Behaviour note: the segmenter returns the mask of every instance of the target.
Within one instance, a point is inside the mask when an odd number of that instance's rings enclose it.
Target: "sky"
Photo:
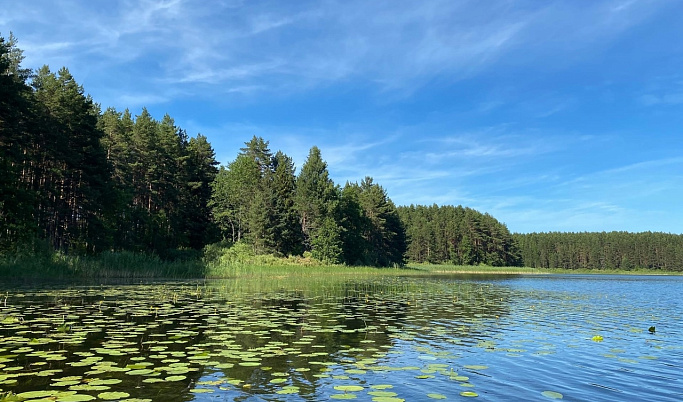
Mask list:
[[[12,31],[25,55],[23,67],[37,69],[46,64],[55,72],[64,65],[98,104],[138,115],[145,106],[157,120],[168,114],[191,135],[207,135],[221,164],[228,164],[254,135],[265,138],[273,151],[281,150],[302,166],[312,145],[320,148],[334,182],[341,185],[371,176],[397,205],[462,205],[493,215],[513,232],[656,231],[683,234],[683,2],[676,0],[567,0],[563,1],[489,0],[342,0],[298,1],[224,0],[82,0],[0,0],[0,35],[7,37]]]

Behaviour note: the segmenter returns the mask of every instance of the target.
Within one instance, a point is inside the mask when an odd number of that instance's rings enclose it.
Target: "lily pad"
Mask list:
[[[362,386],[354,385],[336,385],[338,386],[334,386],[334,389],[339,391],[350,392],[355,392],[362,391],[364,388]]]
[[[93,396],[85,394],[72,394],[74,395],[69,395],[57,398],[57,402],[83,402],[92,400],[96,399]]]
[[[542,394],[544,396],[551,399],[563,399],[563,394],[553,391],[543,391]]]
[[[105,400],[117,400],[127,398],[131,395],[125,392],[104,392],[99,394],[98,393],[98,398]]]
[[[482,365],[465,365],[464,368],[474,370],[484,370],[489,368],[488,366]]]

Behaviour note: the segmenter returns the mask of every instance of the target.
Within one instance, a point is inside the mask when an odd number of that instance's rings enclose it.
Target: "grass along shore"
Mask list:
[[[107,252],[94,256],[71,256],[53,252],[28,255],[0,256],[0,278],[11,279],[101,279],[109,278],[134,279],[166,278],[171,279],[195,279],[199,278],[214,279],[242,277],[256,278],[313,277],[416,276],[468,274],[473,275],[527,275],[550,274],[616,274],[655,275],[682,275],[682,272],[637,269],[628,271],[620,270],[584,270],[544,269],[524,267],[506,267],[416,264],[409,264],[403,267],[383,268],[359,266],[327,265],[308,256],[292,256],[285,258],[280,258],[269,255],[256,255],[232,248],[213,253],[205,253],[202,258],[180,258],[173,260],[164,260],[154,254],[126,252]]]

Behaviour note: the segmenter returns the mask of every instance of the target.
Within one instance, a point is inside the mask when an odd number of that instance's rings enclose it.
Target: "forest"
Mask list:
[[[308,256],[324,264],[399,266],[409,263],[508,266],[578,269],[635,269],[681,270],[683,263],[683,236],[658,233],[568,233],[512,234],[505,225],[489,215],[463,206],[395,206],[384,188],[369,177],[342,185],[334,184],[319,148],[313,145],[300,169],[283,151],[271,151],[268,141],[256,136],[247,141],[232,161],[220,164],[208,139],[200,133],[190,137],[168,114],[157,120],[144,107],[136,116],[129,110],[104,109],[85,92],[65,66],[54,73],[47,65],[35,71],[21,67],[23,55],[12,35],[6,40],[0,36],[0,258],[30,254],[41,247],[67,255],[98,255],[104,252],[151,253],[165,260],[200,258],[207,246],[229,248],[236,244],[248,245],[254,253],[279,257]]]
[[[618,270],[627,271],[641,269],[668,271],[683,271],[683,235],[654,232],[632,233],[627,232],[567,233],[552,232],[546,233],[514,234],[513,238],[518,246],[525,266],[539,268],[551,268],[601,270]]]

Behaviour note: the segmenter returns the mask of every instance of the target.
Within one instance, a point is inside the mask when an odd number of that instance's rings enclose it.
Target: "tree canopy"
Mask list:
[[[549,233],[511,234],[506,226],[491,216],[463,206],[395,206],[384,188],[369,177],[340,186],[334,183],[320,149],[314,145],[298,172],[292,158],[281,151],[271,152],[268,141],[256,136],[246,142],[233,160],[220,167],[208,138],[200,134],[191,137],[167,114],[157,121],[145,107],[135,117],[130,110],[101,109],[65,67],[53,72],[47,65],[34,72],[21,66],[23,55],[12,34],[7,41],[0,35],[0,254],[19,253],[39,241],[62,253],[95,254],[104,251],[142,251],[172,258],[180,250],[199,250],[219,240],[231,245],[239,243],[257,253],[285,256],[309,254],[320,261],[333,264],[388,266],[416,263],[523,265],[540,268],[635,269],[683,270],[683,236],[659,233]]]

